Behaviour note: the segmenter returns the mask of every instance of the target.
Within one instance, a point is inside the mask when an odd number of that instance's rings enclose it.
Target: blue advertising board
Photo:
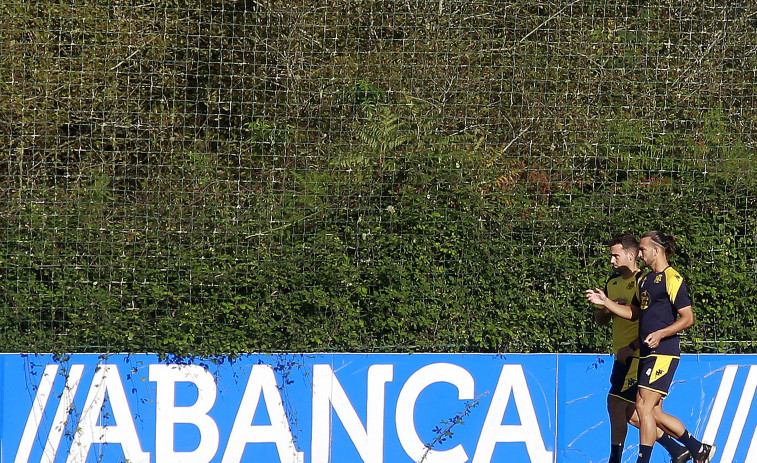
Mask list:
[[[151,354],[111,355],[76,354],[64,358],[48,355],[2,354],[0,362],[0,462],[88,463],[93,462],[165,463],[172,462],[278,462],[287,463],[372,462],[598,462],[608,461],[610,429],[605,406],[613,358],[605,355],[567,354],[332,354],[247,355],[224,361],[204,359],[163,359]],[[720,448],[714,462],[757,462],[757,413],[750,410],[757,386],[757,356],[719,355],[684,355],[664,409],[681,419],[693,435]],[[635,461],[639,434],[632,427],[628,433],[623,461]],[[665,451],[657,447],[651,461],[667,461]]]

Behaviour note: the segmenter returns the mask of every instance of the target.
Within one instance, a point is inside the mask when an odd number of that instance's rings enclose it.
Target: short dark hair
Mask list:
[[[633,234],[629,233],[623,233],[616,236],[610,241],[609,246],[613,246],[621,243],[623,250],[631,250],[638,251],[639,247],[639,242]]]
[[[643,235],[642,238],[647,237],[657,244],[664,248],[667,259],[668,258],[672,258],[675,253],[675,236],[668,234],[667,235],[658,230],[651,230]]]

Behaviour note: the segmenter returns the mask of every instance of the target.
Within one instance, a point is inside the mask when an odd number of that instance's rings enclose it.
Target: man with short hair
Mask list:
[[[595,310],[595,319],[600,326],[612,323],[612,349],[615,359],[610,379],[611,386],[607,399],[607,405],[611,429],[611,450],[608,463],[620,463],[627,433],[627,422],[638,427],[638,415],[634,412],[637,392],[637,382],[639,338],[639,325],[637,320],[628,320],[612,313],[608,308],[601,306]],[[638,280],[642,275],[637,264],[639,249],[639,242],[633,234],[625,233],[615,237],[609,244],[610,262],[613,268],[613,273],[605,284],[605,292],[609,298],[619,304],[630,304],[636,292]],[[670,454],[673,463],[684,463],[690,459],[689,451],[658,429],[657,440]]]
[[[709,463],[717,450],[714,445],[705,444],[694,438],[686,429],[679,419],[662,411],[662,401],[667,395],[680,358],[679,333],[694,324],[693,308],[684,280],[680,274],[668,264],[675,251],[675,238],[654,230],[643,235],[639,247],[641,257],[650,271],[641,278],[635,296],[629,305],[619,304],[611,299],[601,290],[588,290],[587,296],[591,302],[605,307],[614,314],[630,320],[639,319],[639,339],[643,340],[640,347],[639,379],[636,406],[640,427],[640,449],[637,463],[649,463],[657,429],[662,428],[681,442],[694,457],[694,463]]]

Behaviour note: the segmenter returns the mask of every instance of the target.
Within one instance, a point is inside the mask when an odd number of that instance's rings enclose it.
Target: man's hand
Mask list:
[[[664,337],[659,330],[649,334],[644,341],[644,342],[649,348],[654,349],[659,346],[660,342]]]
[[[605,306],[607,300],[607,296],[605,294],[601,289],[596,288],[592,289],[586,290],[586,296],[590,303],[602,306]]]
[[[632,320],[638,319],[638,308],[632,305],[619,304],[616,302],[608,298],[606,294],[600,289],[597,288],[586,290],[586,295],[589,302],[602,307],[606,307],[609,311],[618,316],[625,319]]]

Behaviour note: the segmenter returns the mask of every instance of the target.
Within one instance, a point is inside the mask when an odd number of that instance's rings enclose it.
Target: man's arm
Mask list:
[[[656,348],[662,339],[672,336],[693,325],[695,321],[692,306],[687,306],[678,310],[680,317],[672,324],[667,327],[649,334],[644,341],[650,348]]]
[[[605,307],[611,312],[621,317],[632,321],[638,319],[639,308],[632,305],[626,305],[620,304],[608,298],[602,290],[597,288],[595,289],[586,291],[587,298],[591,303]]]

